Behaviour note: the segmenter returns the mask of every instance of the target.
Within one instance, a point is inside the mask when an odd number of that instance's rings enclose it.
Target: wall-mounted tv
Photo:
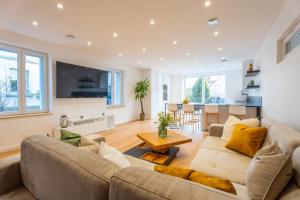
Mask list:
[[[56,61],[56,98],[91,98],[108,97],[108,71],[91,68],[70,64]]]

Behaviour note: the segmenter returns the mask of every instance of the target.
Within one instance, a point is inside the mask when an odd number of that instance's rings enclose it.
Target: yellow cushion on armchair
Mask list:
[[[251,128],[243,124],[237,124],[235,127],[232,135],[225,147],[230,149],[241,153],[248,156],[253,157],[256,153],[261,147],[265,139],[267,134],[267,130],[265,127],[261,127]]]

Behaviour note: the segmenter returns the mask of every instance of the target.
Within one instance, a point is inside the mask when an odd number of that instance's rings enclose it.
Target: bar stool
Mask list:
[[[172,104],[167,104],[167,109],[169,114],[170,112],[173,116],[175,121],[175,125],[177,128],[177,122],[179,122],[180,127],[181,125],[181,118],[178,108],[177,104],[174,104],[170,103]]]
[[[229,114],[235,116],[236,116],[241,119],[243,119],[246,115],[246,107],[244,106],[234,105],[230,105],[229,108]]]
[[[195,113],[195,106],[191,104],[184,104],[183,107],[183,122],[182,129],[183,129],[185,125],[192,126],[194,132],[195,125],[197,125],[197,119]]]
[[[207,131],[209,124],[210,126],[209,121],[209,116],[213,116],[216,117],[216,123],[219,123],[219,112],[218,105],[214,105],[208,104],[210,105],[205,105],[204,108],[205,118],[205,122],[204,124]]]

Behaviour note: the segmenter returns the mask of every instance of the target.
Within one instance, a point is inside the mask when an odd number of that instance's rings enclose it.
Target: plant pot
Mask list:
[[[140,113],[140,121],[144,121],[145,119],[145,114],[144,113]]]
[[[167,136],[167,129],[165,128],[158,128],[158,136],[161,138],[166,138]]]

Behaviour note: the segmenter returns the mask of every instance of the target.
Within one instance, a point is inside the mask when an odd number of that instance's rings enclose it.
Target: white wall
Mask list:
[[[263,115],[284,122],[297,129],[300,130],[300,120],[299,116],[300,112],[300,85],[299,81],[300,73],[300,45],[290,53],[287,56],[280,64],[276,64],[277,48],[277,41],[292,23],[300,14],[300,0],[288,0],[278,17],[261,48],[261,49],[256,58],[256,64],[260,66],[262,71],[261,78],[261,92],[263,100]]]
[[[226,79],[225,83],[226,85],[225,89],[226,99],[227,102],[231,102],[236,100],[240,100],[241,96],[242,84],[242,70],[240,69],[234,69],[236,70],[231,70],[223,72],[205,73],[206,74],[224,74],[226,75]],[[173,75],[170,77],[171,93],[171,97],[170,102],[176,103],[177,102],[182,102],[185,97],[184,94],[183,89],[184,85],[184,77],[186,76],[180,75]],[[194,75],[188,75],[191,76],[200,76],[205,74],[196,74]]]
[[[101,98],[93,99],[55,99],[55,90],[53,92],[53,102],[51,111],[52,115],[29,117],[4,119],[0,119],[0,151],[6,150],[18,146],[20,142],[25,136],[37,134],[52,134],[52,128],[59,125],[59,118],[61,114],[65,113],[72,117],[74,116],[105,113],[108,115],[112,114],[115,115],[115,123],[121,123],[137,119],[139,111],[137,102],[135,102],[133,90],[135,83],[140,79],[142,74],[140,69],[128,66],[112,66],[108,63],[102,63],[96,56],[92,56],[87,54],[79,53],[63,47],[27,37],[0,29],[0,36],[1,42],[48,53],[51,57],[53,72],[53,88],[55,89],[55,61],[60,61],[97,68],[106,69],[106,66],[122,70],[124,73],[124,106],[122,107],[110,109],[106,109],[105,99]]]

